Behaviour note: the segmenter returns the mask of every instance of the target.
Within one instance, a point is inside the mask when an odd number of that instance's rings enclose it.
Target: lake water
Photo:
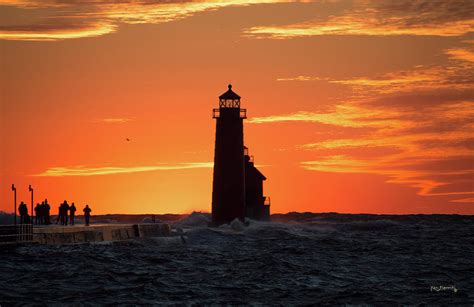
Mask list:
[[[176,303],[282,305],[317,304],[463,304],[472,306],[474,302],[474,217],[449,215],[382,216],[327,214],[290,214],[278,217],[279,222],[253,222],[242,230],[229,227],[209,228],[198,222],[206,218],[196,215],[178,225],[186,230],[185,244],[163,244],[152,239],[100,244],[20,247],[13,251],[0,253],[0,305],[29,303],[136,304],[172,304]]]

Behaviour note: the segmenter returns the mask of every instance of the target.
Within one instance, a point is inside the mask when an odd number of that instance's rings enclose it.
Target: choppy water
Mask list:
[[[459,304],[471,306],[474,302],[474,216],[376,216],[354,215],[296,215],[282,218],[291,221],[276,223],[254,223],[240,232],[227,227],[216,229],[194,226],[187,233],[187,241],[185,245],[173,244],[163,245],[151,240],[105,244],[21,247],[13,252],[0,252],[0,304],[23,303],[72,303],[95,304],[99,303],[146,304],[194,303],[205,304],[217,303],[269,305],[333,304]],[[431,288],[455,286],[457,292],[450,288]]]

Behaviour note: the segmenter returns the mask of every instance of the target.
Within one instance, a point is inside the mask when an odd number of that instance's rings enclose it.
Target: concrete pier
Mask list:
[[[171,236],[171,230],[169,225],[165,223],[152,223],[148,224],[96,224],[89,226],[80,225],[70,226],[60,226],[54,225],[33,227],[33,241],[42,244],[68,244],[92,242],[113,241],[119,241],[140,238],[163,237]]]

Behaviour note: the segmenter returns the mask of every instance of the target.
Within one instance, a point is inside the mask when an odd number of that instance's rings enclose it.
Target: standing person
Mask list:
[[[66,200],[64,202],[64,207],[63,211],[65,224],[67,227],[68,223],[68,212],[70,207]]]
[[[20,224],[24,224],[28,222],[28,210],[26,205],[22,200],[18,208],[18,209],[20,216]]]
[[[58,207],[58,214],[56,224],[59,224],[60,221],[62,225],[62,216],[63,208],[63,204],[61,203]]]
[[[43,201],[40,206],[40,214],[41,218],[40,220],[40,224],[46,224],[45,219],[45,205],[44,201]]]
[[[66,199],[64,202],[60,204],[59,209],[59,217],[61,225],[66,225],[67,210],[66,207]]]
[[[44,207],[42,213],[44,221],[44,224],[49,225],[51,224],[50,217],[50,212],[51,208],[46,198],[44,202]]]
[[[40,204],[38,203],[37,203],[34,209],[35,213],[35,221],[36,225],[39,225],[41,223],[42,215],[42,208]]]
[[[89,226],[90,220],[90,214],[91,210],[87,204],[86,206],[83,210],[84,214],[85,224],[87,226]]]
[[[73,202],[70,207],[69,209],[70,213],[70,225],[74,225],[74,223],[76,208],[74,202]]]

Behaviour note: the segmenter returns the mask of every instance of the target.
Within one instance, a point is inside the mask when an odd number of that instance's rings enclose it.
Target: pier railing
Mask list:
[[[18,224],[16,225],[0,225],[0,245],[5,244],[12,244],[26,242],[33,242],[33,224]]]

